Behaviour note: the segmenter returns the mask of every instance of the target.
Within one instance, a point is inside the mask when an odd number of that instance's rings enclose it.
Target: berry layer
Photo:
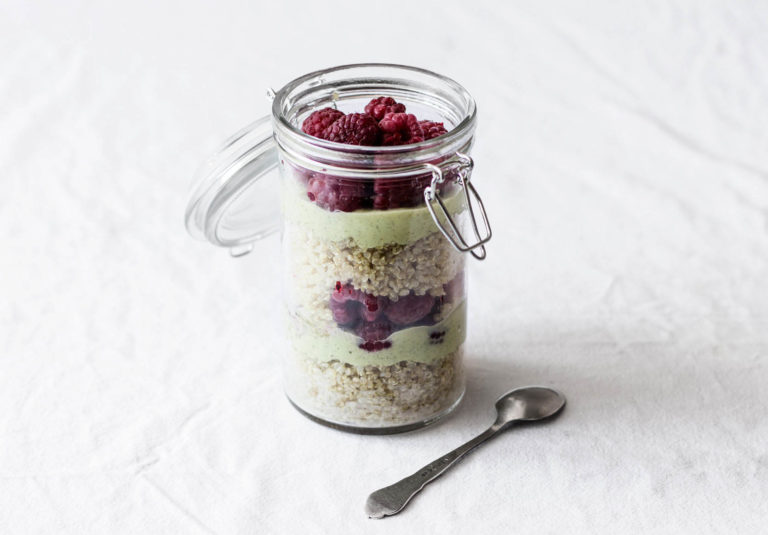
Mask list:
[[[444,319],[435,325],[424,325],[411,327],[394,332],[387,340],[390,344],[387,348],[379,351],[370,351],[361,347],[361,339],[354,333],[336,328],[329,332],[321,333],[299,318],[290,318],[288,333],[295,356],[323,362],[338,361],[357,366],[373,365],[378,366],[389,366],[402,361],[429,363],[458,350],[466,339],[466,300],[456,305]]]

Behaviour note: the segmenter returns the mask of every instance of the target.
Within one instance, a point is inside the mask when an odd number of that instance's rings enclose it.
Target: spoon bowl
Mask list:
[[[530,422],[553,417],[562,410],[566,402],[565,397],[557,391],[544,387],[533,386],[519,388],[511,391],[500,397],[496,402],[497,419],[494,425],[499,427],[506,426],[516,421]]]

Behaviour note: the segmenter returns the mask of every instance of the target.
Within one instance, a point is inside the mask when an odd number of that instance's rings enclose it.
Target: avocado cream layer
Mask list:
[[[439,230],[426,206],[381,210],[368,209],[351,212],[334,211],[330,212],[319,207],[308,199],[305,189],[296,180],[286,179],[284,183],[283,196],[283,208],[286,224],[294,224],[312,228],[314,236],[331,241],[343,241],[351,238],[357,246],[364,249],[380,247],[387,244],[408,244]],[[464,210],[466,200],[457,188],[457,192],[443,199],[448,211],[452,216]]]
[[[358,346],[363,342],[357,335],[339,329],[328,335],[317,334],[310,328],[297,333],[295,322],[291,322],[290,335],[294,351],[297,355],[321,361],[329,361],[336,360],[358,366],[372,365],[379,366],[388,366],[403,361],[428,363],[457,350],[466,338],[466,301],[462,301],[442,322],[434,325],[411,327],[395,332],[389,337],[390,347],[377,351],[366,351]]]

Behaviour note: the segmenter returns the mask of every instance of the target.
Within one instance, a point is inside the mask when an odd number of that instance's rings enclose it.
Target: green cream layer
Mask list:
[[[370,352],[360,348],[361,339],[354,334],[339,329],[328,335],[314,334],[310,328],[300,333],[293,324],[289,331],[294,352],[298,356],[324,362],[336,360],[358,366],[372,365],[377,366],[388,366],[403,361],[429,363],[457,350],[466,339],[466,301],[462,301],[444,320],[435,325],[412,327],[397,331],[390,336],[391,347],[377,351]],[[446,331],[441,343],[431,343],[430,333]]]
[[[313,235],[329,241],[340,241],[352,239],[358,247],[365,249],[380,247],[389,244],[405,244],[412,243],[439,230],[426,206],[385,210],[360,210],[353,212],[330,212],[319,207],[308,199],[305,188],[295,180],[286,177],[283,182],[283,210],[286,223],[299,225],[312,229]],[[443,199],[447,209],[452,216],[464,210],[466,201],[458,189],[454,194]]]

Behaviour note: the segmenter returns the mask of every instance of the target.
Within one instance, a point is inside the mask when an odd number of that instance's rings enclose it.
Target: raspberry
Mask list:
[[[344,303],[350,301],[358,301],[360,292],[353,287],[353,285],[349,284],[342,285],[340,281],[336,281],[335,288],[331,295],[332,300],[340,303]]]
[[[325,129],[322,134],[322,138],[327,140],[345,144],[358,145],[375,146],[379,144],[381,132],[375,119],[367,114],[353,113],[339,118]]]
[[[358,299],[363,306],[362,313],[363,320],[371,322],[374,321],[382,315],[387,305],[388,299],[385,297],[378,297],[371,294],[365,294],[361,292]]]
[[[331,295],[331,307],[333,312],[333,306],[354,302],[353,310],[357,314],[362,316],[365,321],[372,322],[381,317],[385,310],[389,301],[387,297],[377,296],[363,292],[354,288],[351,284],[342,285],[340,281],[337,281],[334,290]],[[337,323],[340,323],[337,319]]]
[[[358,320],[359,316],[358,310],[359,308],[359,304],[353,301],[341,302],[331,299],[330,306],[334,321],[340,326],[353,324]]]
[[[356,334],[366,342],[378,342],[386,340],[391,334],[393,329],[391,324],[385,320],[380,320],[372,322],[363,322],[356,328]]]
[[[438,304],[437,309],[441,309],[446,306],[450,305],[454,306],[462,300],[465,294],[464,283],[464,275],[463,271],[458,273],[455,277],[443,285],[444,295],[437,298]]]
[[[424,120],[419,122],[420,127],[422,128],[424,140],[429,140],[440,136],[448,132],[447,131],[442,123]]]
[[[332,124],[337,120],[345,115],[342,111],[327,107],[322,109],[314,111],[304,121],[302,125],[302,131],[307,134],[316,137],[324,139],[323,132]]]
[[[412,324],[422,319],[432,310],[434,303],[434,298],[428,295],[418,296],[410,293],[409,295],[401,297],[395,302],[391,302],[388,306],[385,312],[388,319],[394,323],[401,326]]]
[[[391,347],[392,343],[389,341],[380,341],[372,342],[368,341],[370,342],[365,342],[359,345],[360,348],[370,352],[373,352],[385,349]]]
[[[435,345],[440,344],[444,342],[445,338],[446,331],[439,331],[437,332],[431,332],[429,338],[430,338],[429,342],[431,345]]]
[[[307,197],[320,207],[332,211],[351,212],[365,205],[369,196],[365,185],[361,180],[340,178],[312,172],[307,184]]]
[[[452,303],[456,303],[464,296],[464,275],[463,271],[457,274],[454,278],[444,285],[445,296],[445,300]]]
[[[405,105],[396,102],[393,98],[381,96],[370,101],[365,107],[365,112],[370,115],[379,122],[387,113],[402,113],[406,111]]]
[[[382,145],[398,145],[416,143],[424,140],[424,134],[417,118],[413,114],[401,113],[386,113],[379,123],[382,134]]]
[[[423,175],[419,177],[413,177],[402,179],[377,179],[374,184],[373,207],[378,210],[384,210],[397,208],[418,206],[424,202],[423,191],[431,182],[431,175]]]

